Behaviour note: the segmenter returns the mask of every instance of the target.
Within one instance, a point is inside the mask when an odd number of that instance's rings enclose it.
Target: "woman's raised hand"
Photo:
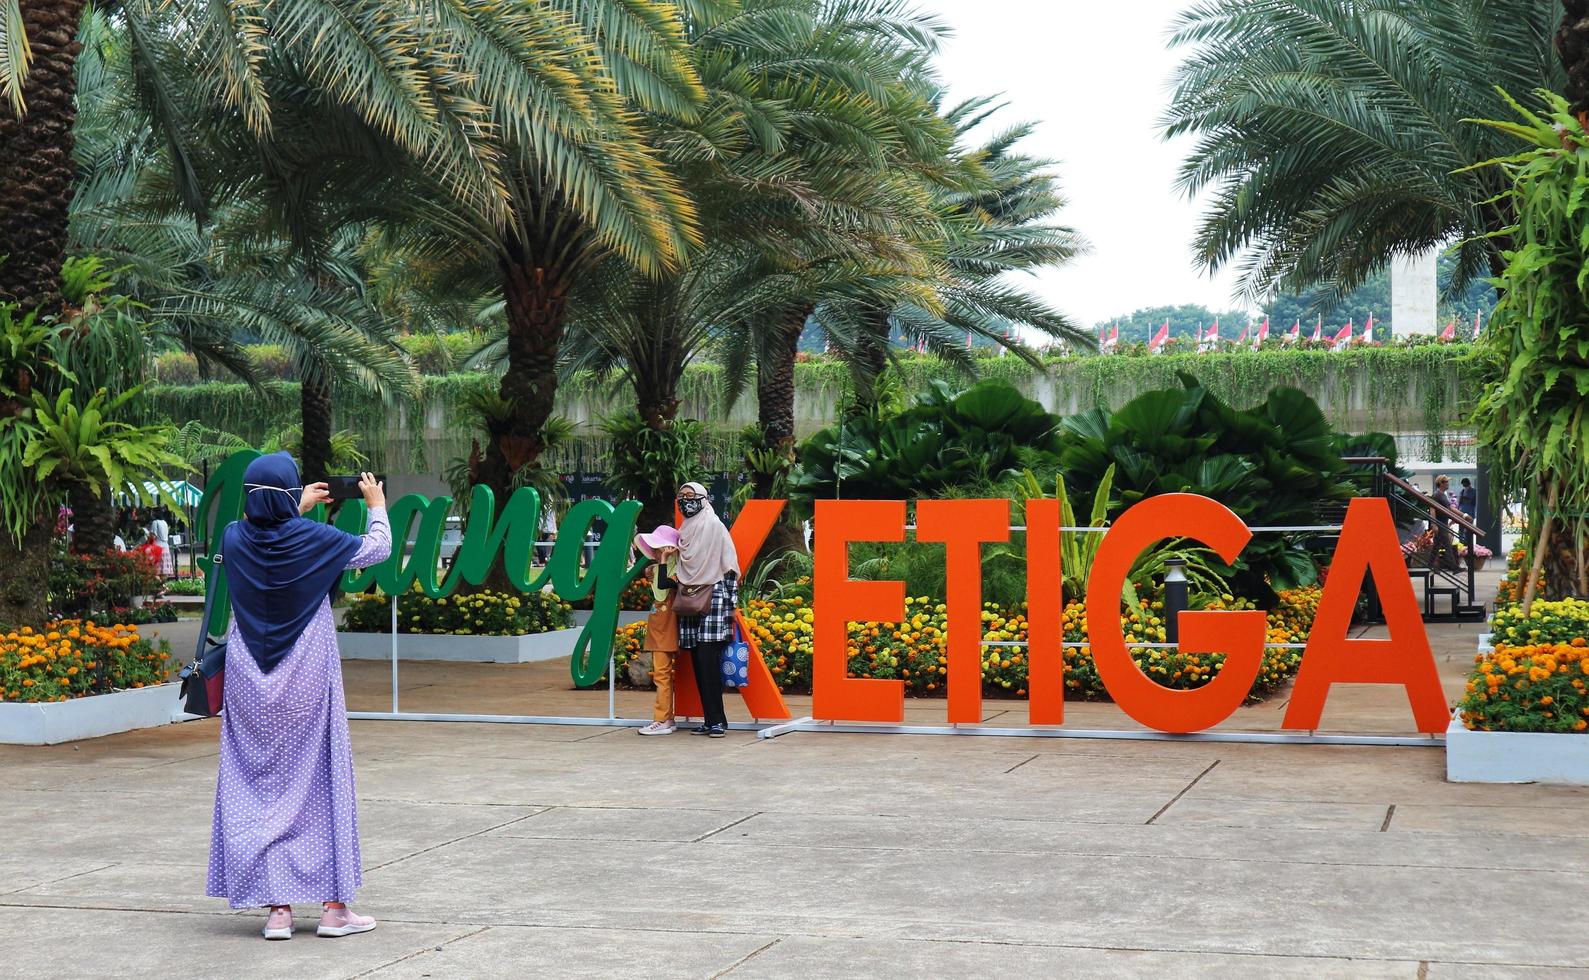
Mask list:
[[[382,508],[386,506],[383,486],[372,473],[362,472],[360,478],[358,486],[363,495],[366,504],[370,509]]]
[[[306,485],[302,489],[298,508],[301,515],[306,514],[318,504],[331,502],[328,484],[323,481]]]

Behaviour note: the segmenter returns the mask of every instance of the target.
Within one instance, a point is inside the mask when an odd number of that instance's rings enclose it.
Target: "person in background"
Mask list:
[[[637,534],[634,540],[635,545],[645,556],[654,560],[652,586],[655,606],[647,621],[644,650],[652,655],[652,675],[656,690],[653,722],[637,731],[642,736],[670,735],[676,731],[674,695],[675,659],[679,651],[678,622],[672,606],[677,571],[679,534],[677,528],[663,524],[648,534]]]
[[[726,735],[727,721],[723,704],[722,657],[725,646],[732,639],[737,598],[737,554],[730,533],[712,509],[704,486],[690,481],[677,491],[676,503],[684,519],[679,531],[675,580],[680,586],[711,585],[710,603],[704,615],[678,617],[679,650],[690,655],[703,710],[703,724],[691,733],[716,738]],[[674,549],[664,548],[659,552],[664,562],[674,559]]]
[[[1469,479],[1465,477],[1460,480],[1460,489],[1457,496],[1457,509],[1471,519],[1476,517],[1476,505],[1477,497],[1476,490]]]
[[[393,548],[383,488],[371,473],[362,473],[359,485],[368,509],[368,532],[360,537],[300,516],[330,499],[327,483],[301,486],[298,468],[288,453],[276,453],[255,459],[245,470],[244,518],[223,529],[219,559],[230,591],[233,617],[229,633],[216,796],[206,890],[209,897],[226,898],[232,908],[270,908],[262,934],[273,941],[293,938],[293,903],[323,902],[317,935],[336,938],[371,931],[376,921],[346,908],[362,881],[353,771],[340,660],[329,596],[344,570],[371,566],[387,558]]]
[[[1435,563],[1455,568],[1457,563],[1451,531],[1451,520],[1447,515],[1431,508],[1431,526],[1435,529],[1434,550],[1433,558]],[[1453,510],[1457,509],[1457,499],[1450,489],[1450,481],[1448,476],[1442,474],[1435,477],[1433,491],[1431,495],[1435,501]]]
[[[1460,481],[1460,489],[1457,495],[1457,509],[1468,518],[1470,522],[1477,523],[1477,497],[1476,490],[1469,478],[1464,477]],[[1462,540],[1470,549],[1473,545],[1473,532],[1466,528],[1462,528]]]
[[[536,543],[535,550],[540,564],[544,566],[549,560],[556,541],[558,525],[558,520],[555,507],[548,501],[543,500],[540,522],[540,540]]]
[[[156,509],[152,514],[152,519],[147,530],[147,539],[158,549],[159,573],[163,580],[174,576],[174,560],[171,549],[170,524],[165,518],[164,509]]]

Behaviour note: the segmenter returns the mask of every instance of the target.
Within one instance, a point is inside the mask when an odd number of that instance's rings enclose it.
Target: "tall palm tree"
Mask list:
[[[1574,113],[1582,116],[1589,115],[1589,0],[1561,0],[1562,16],[1555,38],[1555,48],[1566,76],[1566,85],[1563,91]]]
[[[922,264],[914,229],[931,218],[930,199],[907,170],[887,167],[912,145],[930,147],[933,160],[947,147],[948,129],[907,80],[921,69],[935,29],[890,0],[827,4],[812,0],[746,0],[729,17],[690,19],[690,54],[707,93],[699,124],[662,136],[661,146],[697,201],[704,245],[686,253],[680,266],[652,276],[611,260],[588,279],[589,289],[576,291],[570,318],[570,369],[620,370],[633,389],[643,424],[659,432],[673,426],[678,407],[677,388],[687,362],[735,326],[755,323],[803,298],[788,293],[790,277],[777,275],[817,254],[910,267]],[[671,512],[666,496],[645,501],[647,516]]]
[[[1162,121],[1166,136],[1192,134],[1196,140],[1177,181],[1185,192],[1211,194],[1195,243],[1197,258],[1211,270],[1237,260],[1242,287],[1254,298],[1325,284],[1343,296],[1396,254],[1413,253],[1460,239],[1450,289],[1458,292],[1477,276],[1499,273],[1504,240],[1486,237],[1511,223],[1503,207],[1489,203],[1503,188],[1499,171],[1462,169],[1514,151],[1513,140],[1463,119],[1503,117],[1507,110],[1495,89],[1521,94],[1542,87],[1560,91],[1564,77],[1550,49],[1562,7],[1555,0],[1202,0],[1177,19],[1172,43],[1192,49],[1176,73],[1174,95]]]
[[[933,261],[917,280],[880,284],[879,297],[858,303],[840,297],[821,304],[814,315],[832,346],[853,366],[860,410],[876,402],[876,382],[889,360],[891,339],[897,334],[918,339],[951,361],[973,366],[963,340],[973,335],[999,344],[1035,364],[1038,358],[1018,338],[1022,327],[1080,348],[1091,345],[1091,334],[1009,280],[1011,276],[1065,263],[1086,247],[1074,230],[1051,222],[1063,204],[1050,162],[1016,152],[1015,146],[1033,131],[1028,123],[993,134],[984,144],[956,152],[960,163],[952,179],[935,183],[931,188],[939,240],[930,252]],[[953,107],[945,115],[962,141],[997,110],[988,99],[974,99]],[[931,305],[915,301],[903,285],[933,298]]]
[[[0,98],[8,104],[0,109],[0,159],[7,161],[0,169],[0,237],[6,257],[0,263],[0,302],[13,301],[22,309],[54,314],[60,309],[60,269],[65,256],[67,219],[74,183],[72,152],[75,83],[76,33],[87,0],[23,3],[19,0],[0,0]]]

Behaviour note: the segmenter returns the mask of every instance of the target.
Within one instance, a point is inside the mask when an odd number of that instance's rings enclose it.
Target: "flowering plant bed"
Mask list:
[[[551,592],[523,594],[486,591],[432,599],[416,587],[398,598],[398,633],[415,635],[415,639],[399,642],[399,659],[510,663],[522,663],[557,659],[572,653],[577,634],[570,605]],[[391,599],[385,593],[353,595],[345,612],[338,638],[340,656],[350,659],[385,659],[391,657]]]
[[[503,637],[526,635],[570,628],[573,624],[570,605],[549,591],[525,594],[484,591],[434,599],[423,594],[417,586],[398,598],[398,632],[416,634]],[[352,596],[344,615],[341,629],[347,632],[391,633],[391,603],[389,595],[378,592]]]
[[[1589,602],[1571,598],[1555,601],[1536,601],[1526,618],[1518,606],[1502,606],[1494,612],[1489,636],[1494,649],[1480,650],[1460,704],[1460,721],[1468,730],[1488,732],[1581,733],[1589,730]]]
[[[1563,643],[1548,642],[1511,647],[1503,643],[1487,650],[1482,638],[1475,667],[1446,736],[1447,776],[1449,781],[1501,783],[1541,782],[1572,785],[1589,785],[1589,738],[1583,735],[1589,727],[1589,674],[1589,642],[1580,634]],[[1533,629],[1531,617],[1522,624]]]
[[[945,603],[923,596],[906,598],[905,621],[850,623],[849,677],[901,679],[912,696],[944,697],[947,672],[947,619]],[[813,616],[808,599],[797,596],[750,599],[744,610],[761,652],[780,690],[796,694],[810,691]],[[1185,653],[1175,649],[1131,646],[1132,657],[1147,675],[1167,687],[1189,689],[1208,684],[1223,666],[1224,655]],[[989,696],[1026,697],[1027,659],[1025,647],[983,646],[982,651],[983,689]],[[1269,613],[1268,643],[1305,642],[1320,593],[1316,587],[1283,592],[1281,605]],[[1067,695],[1079,699],[1107,699],[1107,694],[1087,647],[1066,645],[1063,649]],[[1006,608],[987,602],[982,614],[982,639],[989,643],[1026,641],[1029,636],[1024,607]],[[1121,621],[1127,644],[1166,642],[1162,600],[1153,599],[1142,612],[1122,611]],[[1300,665],[1301,650],[1268,647],[1251,695],[1255,700],[1284,683]],[[627,664],[643,660],[644,623],[618,629],[614,647],[620,678],[628,677]],[[1086,643],[1086,608],[1083,602],[1067,603],[1062,617],[1066,644]],[[1194,607],[1208,609],[1252,609],[1252,602],[1225,594],[1194,603]]]
[[[25,627],[0,636],[0,702],[58,702],[125,689],[138,689],[164,682],[171,666],[168,644],[163,640],[156,646],[127,624],[101,625],[92,621],[59,620],[38,631]]]

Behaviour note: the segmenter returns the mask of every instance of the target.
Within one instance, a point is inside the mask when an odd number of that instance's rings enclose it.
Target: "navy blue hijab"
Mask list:
[[[362,543],[360,538],[325,524],[300,517],[298,506],[302,487],[297,466],[288,453],[282,452],[258,458],[245,469],[245,519],[231,524],[223,536],[222,560],[238,630],[262,673],[269,673],[294,646]]]

